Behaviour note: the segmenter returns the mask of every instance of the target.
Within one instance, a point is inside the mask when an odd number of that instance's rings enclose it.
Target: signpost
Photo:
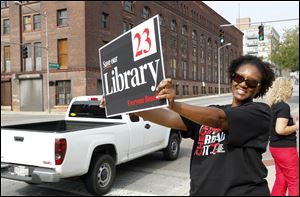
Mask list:
[[[156,15],[125,33],[99,49],[100,66],[102,77],[103,90],[106,102],[106,114],[108,117],[121,114],[140,111],[168,106],[167,100],[156,100],[156,89],[161,80],[165,78],[163,59],[160,35],[159,17]]]

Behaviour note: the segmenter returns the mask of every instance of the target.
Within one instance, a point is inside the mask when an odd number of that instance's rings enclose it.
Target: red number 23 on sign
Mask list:
[[[142,35],[146,34],[147,38],[146,36],[145,43],[146,41],[148,43],[148,47],[147,51],[144,47],[144,49],[140,49],[141,39],[141,35],[138,33],[135,34],[134,39],[138,38],[136,39],[138,39],[138,44],[137,51],[135,56],[137,57],[143,54],[143,53],[147,53],[150,50],[151,46],[151,39],[149,37],[149,29],[147,28],[145,28]]]

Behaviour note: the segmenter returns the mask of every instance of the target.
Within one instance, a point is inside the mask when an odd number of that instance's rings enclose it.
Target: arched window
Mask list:
[[[164,18],[161,13],[160,15],[159,13],[159,23],[162,27],[164,24]]]
[[[170,24],[170,28],[171,30],[176,32],[177,30],[177,25],[176,20],[173,19]]]
[[[192,40],[197,40],[197,34],[196,30],[193,30],[192,33]]]
[[[143,18],[145,19],[149,19],[151,15],[151,12],[149,7],[144,7],[143,10]]]
[[[188,26],[184,25],[182,27],[182,35],[186,35],[188,31],[187,27]]]

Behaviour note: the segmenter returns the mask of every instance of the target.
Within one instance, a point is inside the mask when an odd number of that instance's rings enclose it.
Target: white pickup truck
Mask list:
[[[112,188],[116,173],[116,165],[120,164],[159,150],[163,150],[164,156],[167,160],[173,160],[177,159],[180,148],[181,137],[179,131],[161,126],[144,120],[132,114],[129,115],[125,114],[109,118],[105,117],[105,109],[99,107],[99,101],[102,96],[84,96],[74,98],[70,104],[64,120],[33,123],[5,126],[1,126],[1,177],[4,178],[23,181],[29,183],[57,182],[61,179],[78,176],[82,177],[87,189],[91,194],[100,195],[106,194]]]

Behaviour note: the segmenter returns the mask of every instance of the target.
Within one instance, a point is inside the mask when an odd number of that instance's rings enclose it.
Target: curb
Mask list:
[[[26,111],[28,112],[20,111],[1,111],[1,115],[65,115],[66,112],[50,112],[52,113],[44,112],[38,112]]]

